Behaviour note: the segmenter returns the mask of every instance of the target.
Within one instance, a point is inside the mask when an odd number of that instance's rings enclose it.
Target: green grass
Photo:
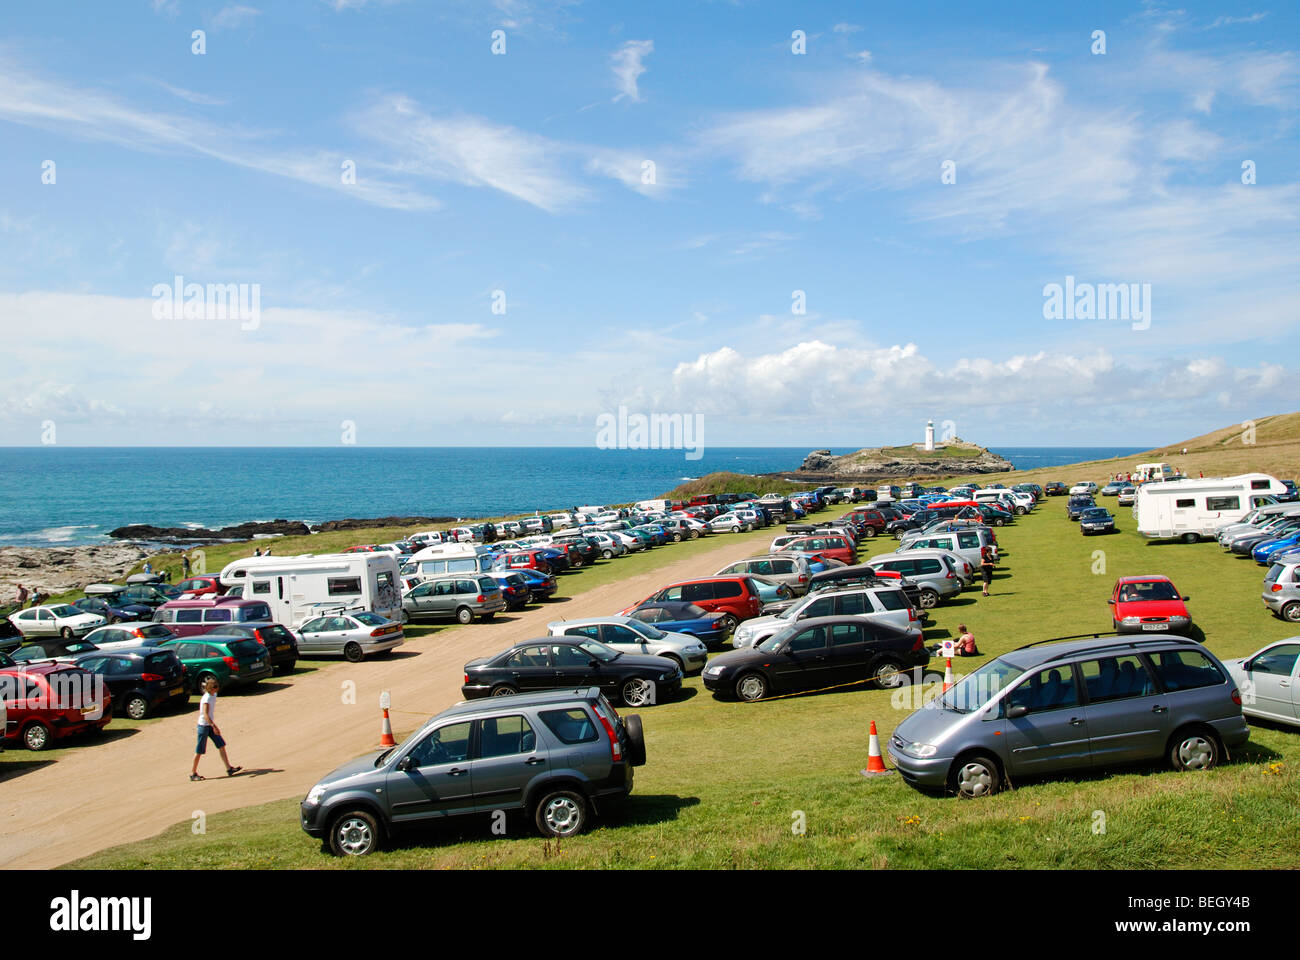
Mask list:
[[[770,492],[783,495],[813,488],[815,484],[793,482],[730,472],[714,472],[695,480],[685,482],[662,494],[661,499],[688,500],[693,496],[712,493],[754,493],[760,496]]]
[[[985,452],[982,448],[973,445],[963,446],[949,446],[929,451],[909,446],[885,447],[875,451],[869,451],[858,459],[875,459],[874,454],[878,453],[880,457],[885,458],[927,460],[964,459],[977,458]]]
[[[522,822],[511,822],[506,837],[492,837],[485,820],[435,830],[360,861],[335,861],[297,827],[296,801],[283,801],[211,816],[201,837],[184,822],[149,840],[101,852],[71,865],[95,869],[249,867],[316,869],[525,867],[618,868],[814,867],[825,868],[1279,868],[1300,866],[1300,856],[1282,825],[1293,820],[1300,758],[1300,732],[1255,725],[1250,743],[1227,764],[1205,774],[1179,774],[1148,766],[1027,783],[974,803],[918,793],[896,776],[867,780],[856,773],[866,762],[868,720],[876,720],[882,740],[909,711],[895,707],[888,692],[855,688],[748,705],[714,700],[693,678],[679,701],[643,710],[649,762],[637,772],[636,790],[623,813],[597,821],[591,832],[558,845],[544,842]],[[959,621],[973,628],[986,657],[1047,637],[1110,629],[1106,598],[1116,576],[1160,571],[1192,598],[1189,605],[1212,650],[1225,659],[1246,654],[1295,629],[1266,615],[1258,598],[1263,568],[1222,553],[1215,544],[1150,544],[1135,535],[1128,510],[1119,510],[1121,533],[1085,539],[1064,517],[1064,500],[1054,499],[998,535],[1006,554],[990,599],[966,592],[955,604],[937,607],[927,641],[954,635]],[[791,831],[801,810],[807,833]],[[1105,833],[1094,832],[1098,810],[1105,818]]]

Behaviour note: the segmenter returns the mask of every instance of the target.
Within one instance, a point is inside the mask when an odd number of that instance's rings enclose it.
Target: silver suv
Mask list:
[[[1265,606],[1277,616],[1290,622],[1300,622],[1300,553],[1286,553],[1275,559],[1264,579],[1262,598]]]
[[[414,619],[426,617],[453,617],[463,624],[471,623],[477,617],[487,620],[506,609],[506,602],[498,582],[486,574],[462,574],[432,577],[419,583],[402,597],[401,623],[407,624]]]
[[[927,610],[942,601],[959,595],[964,585],[964,580],[955,565],[964,561],[954,555],[918,551],[905,554],[888,553],[871,558],[866,565],[874,570],[895,572],[917,584],[919,591],[918,603]]]
[[[732,646],[738,649],[756,645],[795,621],[812,617],[843,616],[855,615],[871,621],[887,624],[908,635],[920,636],[922,632],[914,610],[901,587],[858,587],[819,591],[806,596],[779,614],[755,618],[742,622],[732,635]]]
[[[716,572],[715,576],[756,575],[788,586],[796,596],[806,594],[811,575],[810,564],[806,556],[799,554],[774,554],[751,557],[731,564]]]
[[[891,735],[887,751],[903,778],[915,787],[946,788],[965,797],[986,796],[1014,778],[1107,767],[1120,763],[1166,759],[1175,770],[1208,769],[1249,738],[1240,695],[1226,667],[1200,643],[1168,636],[1150,639],[1091,639],[1026,646],[990,661],[907,717]]]
[[[632,793],[634,767],[645,763],[645,745],[639,716],[621,717],[596,687],[579,690],[551,691],[460,703],[433,717],[399,745],[344,764],[315,784],[301,804],[301,826],[309,835],[325,840],[333,854],[358,856],[372,853],[387,837],[454,816],[525,813],[544,836],[570,837],[584,830],[592,811],[600,813]]]

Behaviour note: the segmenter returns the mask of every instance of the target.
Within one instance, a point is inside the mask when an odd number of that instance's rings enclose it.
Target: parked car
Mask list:
[[[1110,481],[1100,489],[1101,496],[1117,496],[1124,485],[1122,481]]]
[[[528,587],[531,600],[549,599],[558,590],[558,583],[554,575],[546,574],[536,571],[525,569],[511,571],[511,575],[520,577]]]
[[[439,576],[423,581],[403,596],[401,617],[404,625],[416,619],[435,617],[453,617],[462,624],[471,623],[476,617],[486,621],[505,609],[505,600],[497,582],[485,574]]]
[[[175,585],[180,594],[188,598],[193,598],[205,596],[218,596],[225,592],[225,587],[221,583],[218,575],[213,574],[209,575],[204,574],[190,577]]]
[[[1051,481],[1044,484],[1044,491],[1046,496],[1062,496],[1068,494],[1068,488],[1063,482],[1057,481]]]
[[[649,602],[678,601],[694,604],[708,611],[722,613],[724,629],[730,632],[741,622],[758,615],[762,608],[762,602],[747,576],[727,576],[683,581],[666,586],[619,612],[623,615],[630,615],[632,610]]]
[[[351,662],[359,662],[369,656],[387,653],[404,642],[404,631],[401,623],[387,619],[369,611],[339,611],[309,619],[298,628],[296,641],[297,651],[303,657],[343,656]]]
[[[710,531],[714,533],[730,532],[734,533],[749,532],[755,528],[755,521],[748,520],[735,513],[723,513],[709,522]]]
[[[222,625],[200,636],[205,638],[226,637],[241,637],[258,642],[266,651],[273,673],[282,674],[292,673],[300,654],[300,650],[294,633],[282,625],[274,623],[241,623]]]
[[[66,663],[40,663],[0,670],[0,699],[5,705],[6,723],[2,734],[6,744],[20,744],[32,751],[44,750],[57,740],[102,730],[112,718],[112,696],[101,681],[97,681],[89,672]]]
[[[1162,575],[1124,576],[1116,580],[1109,603],[1113,608],[1112,613],[1113,629],[1121,633],[1166,632],[1186,634],[1192,626],[1192,619],[1184,603],[1191,598],[1180,595],[1170,579]]]
[[[58,636],[68,639],[83,636],[98,627],[105,625],[109,621],[105,616],[84,611],[70,604],[56,604],[29,607],[9,615],[8,620],[21,634],[23,639]]]
[[[14,650],[10,656],[15,663],[22,664],[45,661],[68,660],[74,659],[76,655],[98,649],[95,645],[84,640],[66,640],[59,638],[44,638],[27,643]]]
[[[507,612],[516,611],[524,608],[531,598],[531,591],[523,577],[514,571],[493,571],[487,575],[496,581],[502,593]]]
[[[676,601],[648,602],[631,611],[628,616],[656,626],[659,630],[693,636],[708,646],[721,643],[727,635],[726,613],[711,613],[692,603]]]
[[[899,585],[839,587],[810,593],[779,613],[756,618],[740,625],[733,636],[732,643],[735,649],[755,646],[795,621],[830,616],[858,616],[868,620],[887,624],[900,632],[920,637],[922,632],[911,604]]]
[[[772,694],[876,681],[881,687],[896,687],[909,683],[908,669],[926,666],[930,657],[920,634],[853,616],[827,616],[803,619],[787,624],[754,647],[746,647],[716,656],[704,670],[702,680],[707,690],[748,701],[761,700]]]
[[[471,660],[465,667],[462,694],[467,699],[505,696],[542,689],[594,687],[630,706],[642,706],[675,698],[681,689],[682,673],[674,662],[661,657],[627,654],[590,639],[548,637],[518,643],[493,656]]]
[[[963,587],[963,580],[954,568],[953,561],[942,555],[927,554],[920,555],[883,554],[869,559],[865,565],[876,572],[889,571],[906,578],[918,586],[917,601],[922,608],[930,609],[942,601],[959,595]]]
[[[621,717],[597,688],[524,694],[510,699],[460,703],[437,714],[398,746],[351,761],[319,780],[300,804],[300,823],[309,836],[324,839],[335,856],[361,856],[375,851],[385,840],[452,817],[487,814],[497,810],[526,815],[546,837],[571,837],[585,829],[593,812],[603,815],[633,791],[633,768],[646,762],[646,752],[640,717]],[[472,780],[464,775],[472,768],[483,773]]]
[[[1078,521],[1084,510],[1094,508],[1097,506],[1093,497],[1085,494],[1077,495],[1072,493],[1067,503],[1066,511],[1067,519],[1071,521]]]
[[[1079,522],[1081,534],[1085,536],[1096,534],[1115,533],[1115,518],[1107,509],[1099,507],[1092,507],[1084,510],[1080,513]]]
[[[270,607],[265,601],[228,596],[209,596],[199,598],[171,600],[163,604],[154,612],[153,619],[181,637],[200,635],[229,624],[260,623],[273,623]]]
[[[186,678],[191,690],[198,690],[209,676],[215,678],[223,690],[231,687],[255,683],[271,675],[272,670],[266,650],[256,641],[241,637],[214,637],[205,635],[197,637],[181,637],[161,643],[153,649],[165,649],[174,651],[185,668]]]
[[[1095,496],[1098,492],[1098,486],[1095,482],[1089,481],[1075,483],[1068,492],[1072,495],[1078,495],[1085,494],[1091,496]]]
[[[989,796],[1011,780],[1051,774],[1107,768],[1120,763],[1165,759],[1175,770],[1207,770],[1249,738],[1239,690],[1226,669],[1201,643],[1168,636],[1127,640],[1079,640],[1027,646],[991,660],[905,718],[888,740],[888,754],[905,781],[919,788],[943,789],[971,798]]]
[[[551,636],[580,636],[595,640],[622,652],[662,657],[673,661],[682,673],[693,673],[702,669],[708,657],[706,644],[698,638],[684,634],[666,632],[651,624],[630,616],[612,616],[569,620],[553,621],[546,626]]]
[[[733,563],[716,572],[715,576],[729,576],[754,575],[785,584],[795,596],[805,594],[811,573],[808,559],[801,555],[774,554],[753,557]]]
[[[1126,484],[1119,490],[1116,503],[1120,506],[1133,506],[1136,501],[1136,487]]]
[[[127,621],[98,628],[85,636],[85,640],[103,650],[112,650],[123,648],[154,646],[177,636],[164,625],[150,621]]]
[[[837,560],[848,565],[856,563],[856,546],[847,536],[832,534],[819,534],[811,537],[798,537],[785,543],[779,547],[779,551],[785,553],[797,553],[805,556],[826,557]]]
[[[83,612],[102,617],[108,624],[124,621],[134,621],[143,618],[148,619],[152,614],[153,608],[143,604],[117,603],[99,596],[88,596],[72,601],[72,605]]]
[[[1300,553],[1282,555],[1274,561],[1264,579],[1261,597],[1265,607],[1276,616],[1290,622],[1300,622]]]
[[[114,703],[119,704],[124,714],[134,720],[141,720],[166,707],[175,706],[183,709],[190,700],[184,679],[184,667],[173,650],[137,649],[98,650],[78,655],[73,660],[74,665],[102,677]]]
[[[1300,637],[1292,637],[1265,646],[1248,657],[1225,661],[1225,665],[1242,694],[1242,711],[1248,717],[1274,721],[1295,726],[1300,724],[1300,679],[1297,675],[1297,665],[1300,661]]]

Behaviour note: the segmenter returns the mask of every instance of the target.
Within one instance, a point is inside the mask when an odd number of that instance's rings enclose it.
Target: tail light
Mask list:
[[[228,656],[223,656],[223,661],[233,673],[239,672],[240,668],[238,661],[234,657]]]
[[[388,628],[377,628],[371,632],[370,637],[379,637],[383,635]]]
[[[807,576],[803,574],[798,574],[798,582],[803,583],[807,582]]]
[[[918,635],[913,646],[912,651],[914,653],[921,653],[924,649],[924,643],[923,636]]]
[[[479,594],[476,598],[476,602],[482,603],[485,601],[485,597],[483,594]]]
[[[599,704],[594,704],[593,709],[600,721],[610,741],[611,760],[618,763],[622,758],[622,751],[621,744],[609,718]]]
[[[1282,585],[1276,583],[1271,586],[1271,592],[1279,592],[1283,589]]]
[[[161,682],[165,679],[163,675],[151,673],[143,673],[141,677],[142,681],[148,683],[152,683]]]
[[[1242,699],[1240,693],[1238,689],[1234,688],[1231,694],[1231,698],[1236,705],[1241,706],[1242,704]]]
[[[265,638],[263,637],[260,629],[254,629],[254,637],[259,643],[265,647],[267,642]]]
[[[131,635],[143,639],[143,634],[141,628],[137,628],[132,631]]]
[[[915,622],[917,619],[915,608],[909,605],[909,622]]]
[[[464,676],[463,683],[467,686],[470,682],[470,678],[467,672]]]

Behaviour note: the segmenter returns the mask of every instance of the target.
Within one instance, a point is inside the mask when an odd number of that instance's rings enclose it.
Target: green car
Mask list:
[[[186,681],[190,690],[199,690],[203,681],[209,676],[215,677],[222,689],[258,681],[273,674],[267,650],[258,641],[241,637],[212,637],[200,636],[177,638],[158,644],[158,649],[169,649],[175,652],[185,668]]]

